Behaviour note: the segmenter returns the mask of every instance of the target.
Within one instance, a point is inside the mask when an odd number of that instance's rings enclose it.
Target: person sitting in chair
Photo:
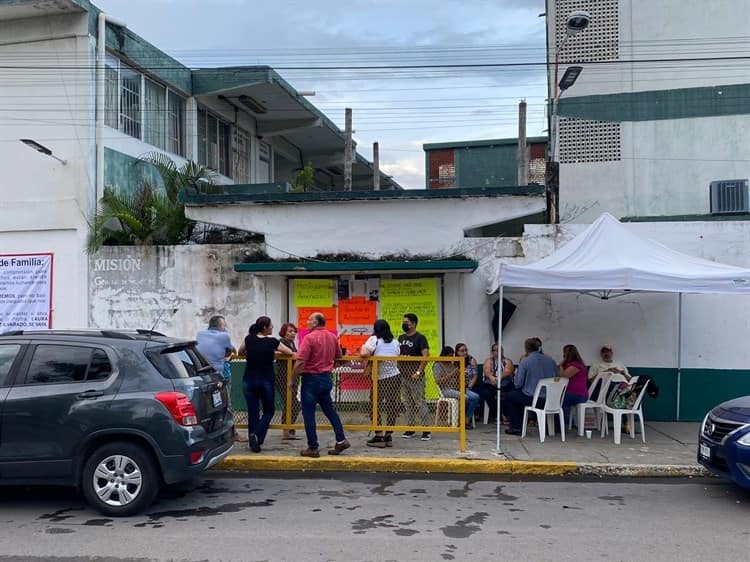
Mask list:
[[[515,388],[507,393],[508,414],[510,421],[510,427],[504,432],[511,435],[521,435],[521,428],[524,408],[531,405],[538,381],[545,378],[553,378],[558,376],[558,369],[555,361],[541,353],[538,338],[528,338],[524,343],[526,357],[520,363],[513,380]],[[541,394],[540,401],[544,398]]]
[[[588,371],[588,381],[591,382],[600,374],[621,374],[629,379],[630,375],[626,366],[618,361],[614,360],[614,352],[612,344],[603,344],[600,349],[600,353],[601,361],[593,364]]]

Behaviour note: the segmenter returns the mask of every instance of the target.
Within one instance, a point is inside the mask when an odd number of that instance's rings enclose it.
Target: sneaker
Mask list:
[[[421,441],[430,441],[431,439],[431,433],[429,432],[423,432],[421,437]]]
[[[379,435],[377,435],[372,438],[366,442],[367,446],[379,448],[383,448],[387,447],[387,443],[384,437]]]
[[[249,434],[248,439],[248,443],[249,447],[253,452],[257,453],[261,452],[261,447],[258,440],[257,436],[254,434]]]
[[[348,440],[344,439],[344,440],[340,442],[335,444],[334,448],[328,450],[328,455],[338,455],[340,454],[351,446]]]
[[[306,448],[300,452],[300,456],[312,458],[318,458],[320,457],[319,450],[317,449]]]
[[[416,432],[412,431],[407,431],[402,434],[402,438],[409,439],[414,437]]]
[[[393,447],[393,442],[392,435],[390,434],[388,434],[384,436],[385,444],[386,442],[386,447]]]

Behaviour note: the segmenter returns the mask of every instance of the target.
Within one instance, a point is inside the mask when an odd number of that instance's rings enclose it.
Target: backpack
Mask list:
[[[610,392],[606,399],[606,405],[611,408],[618,409],[631,409],[636,401],[638,394],[638,390],[635,385],[632,385],[627,382],[619,382]]]

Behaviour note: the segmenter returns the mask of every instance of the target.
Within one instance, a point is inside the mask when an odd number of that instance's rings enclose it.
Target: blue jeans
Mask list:
[[[571,394],[566,393],[563,399],[562,408],[563,406],[564,418],[567,425],[569,419],[571,407],[574,407],[581,403],[588,401],[588,396],[586,396]],[[583,424],[583,420],[577,420],[578,423]]]
[[[268,430],[269,425],[275,413],[274,396],[274,383],[273,379],[252,378],[248,377],[243,379],[243,392],[247,404],[248,424],[248,434],[256,434],[259,444],[263,444]],[[261,417],[260,413],[261,405],[263,413]]]
[[[475,392],[471,390],[466,390],[465,396],[466,404],[466,423],[469,424],[480,401],[480,396]],[[452,389],[448,389],[441,392],[445,398],[459,398],[459,391]]]
[[[333,428],[337,443],[345,440],[344,430],[340,418],[333,406],[331,395],[333,383],[330,373],[320,374],[307,374],[303,373],[301,377],[301,407],[309,449],[319,449],[317,436],[315,414],[316,406],[320,405],[321,410],[330,422]]]

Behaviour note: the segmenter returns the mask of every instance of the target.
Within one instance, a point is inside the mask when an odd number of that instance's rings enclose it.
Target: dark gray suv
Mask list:
[[[92,507],[109,516],[130,516],[150,506],[161,486],[188,480],[223,459],[233,447],[234,417],[228,406],[228,393],[221,377],[197,351],[193,341],[169,338],[151,331],[53,331],[18,331],[0,335],[0,484],[57,484],[78,486]]]

